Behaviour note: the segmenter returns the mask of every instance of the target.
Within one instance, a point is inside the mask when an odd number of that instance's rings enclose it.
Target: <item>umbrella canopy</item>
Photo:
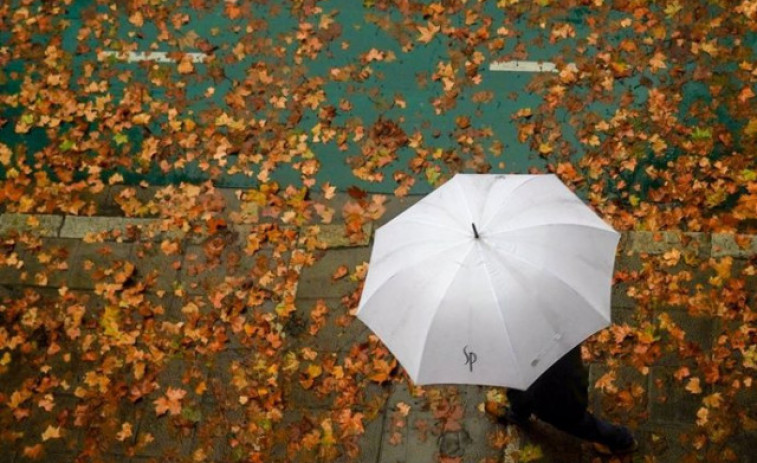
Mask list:
[[[561,356],[610,322],[611,280],[619,234],[597,216],[554,175],[495,175],[459,174],[376,231],[369,268],[356,316],[377,334],[417,384],[481,384],[525,389]]]

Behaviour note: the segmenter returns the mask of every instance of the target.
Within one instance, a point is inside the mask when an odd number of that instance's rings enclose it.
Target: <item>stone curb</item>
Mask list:
[[[712,233],[669,231],[654,232],[646,231],[622,232],[621,247],[628,251],[635,253],[662,254],[674,249],[717,257],[749,258],[757,255],[757,235],[726,233]],[[157,218],[135,218],[100,216],[70,216],[43,214],[0,213],[0,237],[13,231],[33,233],[41,237],[51,237],[77,239],[82,239],[90,233],[96,233],[118,231],[122,236],[130,226],[144,229],[159,222]],[[318,238],[326,249],[352,247],[363,247],[369,245],[374,228],[374,223],[370,222],[365,224],[362,238],[357,241],[351,240],[345,235],[344,225],[340,223],[326,224],[319,224]]]

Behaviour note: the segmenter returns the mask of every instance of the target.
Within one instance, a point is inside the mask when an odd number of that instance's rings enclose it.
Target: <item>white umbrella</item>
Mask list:
[[[459,174],[376,231],[369,269],[356,316],[377,334],[417,384],[481,384],[525,389],[561,356],[610,322],[611,280],[619,234],[597,216],[554,175],[493,175]]]

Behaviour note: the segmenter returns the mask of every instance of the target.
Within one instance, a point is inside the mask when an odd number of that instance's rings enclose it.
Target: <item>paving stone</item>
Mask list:
[[[405,196],[407,197],[398,198],[390,195],[385,203],[386,211],[376,222],[376,227],[378,227],[385,224],[417,203],[424,196],[418,195]]]
[[[363,225],[362,229],[363,233],[362,238],[358,240],[354,240],[347,236],[345,225],[341,224],[323,224],[319,225],[319,232],[316,237],[318,241],[324,249],[344,248],[355,247],[360,247],[368,245],[372,236],[373,228],[372,222],[368,222]]]
[[[716,318],[705,316],[694,316],[679,310],[666,311],[673,323],[685,332],[684,345],[691,354],[711,351],[716,333]],[[679,352],[678,348],[679,342],[671,337],[667,331],[661,331],[660,344],[663,348],[663,355],[655,364],[662,366],[669,366],[694,365],[694,360],[687,354],[688,358],[682,357],[683,353]]]
[[[364,420],[364,433],[360,438],[360,462],[381,463],[380,457],[381,443],[381,438],[383,431],[383,414],[377,416],[372,420]]]
[[[702,382],[703,394],[693,394],[685,389],[688,380],[679,381],[674,377],[677,367],[651,367],[650,380],[650,420],[654,423],[677,423],[685,425],[695,422],[697,410],[701,407],[701,398],[708,393],[708,387]]]
[[[113,283],[115,274],[123,270],[126,263],[134,264],[134,243],[90,243],[80,242],[70,257],[70,263],[66,283],[69,288],[80,289],[94,289],[98,283]]]
[[[379,455],[381,462],[393,463],[423,461],[437,461],[439,454],[439,433],[433,429],[435,421],[431,412],[426,406],[426,399],[412,394],[405,383],[395,384],[387,402],[386,409],[387,414],[384,420],[384,427]],[[403,417],[398,404],[411,407],[407,416]],[[420,433],[418,427],[424,424],[428,426],[428,430]]]
[[[239,239],[239,235],[235,233],[230,233],[222,236],[218,236],[206,241],[204,245],[188,245],[183,255],[184,259],[181,266],[180,280],[184,289],[190,294],[208,294],[216,287],[222,284],[230,284],[239,285],[252,284],[264,277],[276,279],[280,264],[288,262],[290,257],[288,253],[279,255],[269,247],[257,251],[253,255],[249,255],[245,249],[245,243]]]
[[[616,257],[615,266],[615,272],[621,271],[626,272],[641,271],[643,268],[643,261],[639,253],[628,250],[621,250]]]
[[[483,409],[484,404],[486,400],[486,391],[491,388],[482,386],[471,385],[469,386],[458,386],[463,398],[464,408],[463,428],[471,441],[467,446],[463,446],[464,454],[464,461],[478,462],[487,459],[496,459],[502,452],[490,446],[488,441],[489,435],[502,425],[498,423],[487,414]]]
[[[93,205],[94,210],[92,214],[87,214],[85,215],[112,217],[118,217],[124,215],[123,211],[119,205],[113,202],[111,189],[114,187],[108,184],[99,193],[92,193],[89,191],[82,192],[80,193],[83,200]]]
[[[635,299],[628,295],[629,288],[633,285],[623,282],[625,283],[617,283],[612,287],[611,300],[611,309],[633,309],[636,305]]]
[[[705,233],[666,231],[651,232],[649,231],[635,231],[628,235],[628,241],[627,250],[638,253],[657,254],[662,254],[673,249],[677,249],[682,252],[700,256],[708,256],[710,247],[710,235]]]
[[[62,456],[76,454],[82,449],[86,435],[90,431],[82,427],[75,426],[75,410],[80,401],[72,396],[54,394],[53,399],[53,407],[49,412],[39,407],[29,407],[30,415],[19,424],[25,436],[13,445],[18,457],[15,461],[33,461],[22,456],[24,447],[35,445],[39,443],[43,445],[44,452],[43,461],[54,461]],[[50,426],[59,426],[61,430],[61,437],[43,441],[42,435]]]
[[[693,448],[689,442],[688,446],[685,442],[690,440],[698,430],[693,423],[683,424],[669,422],[664,424],[656,423],[649,423],[636,430],[634,434],[639,444],[639,449],[636,455],[653,455],[657,461],[664,462],[678,462],[685,461],[686,457],[692,454]],[[698,450],[697,454],[703,453]]]
[[[24,232],[28,232],[40,237],[57,237],[64,218],[62,215],[41,214],[31,214],[5,213],[0,215],[0,236],[8,235],[11,231]]]
[[[326,199],[322,192],[311,192],[309,197],[311,201],[325,206],[334,210],[333,219],[333,223],[343,223],[343,217],[342,212],[345,205],[349,202],[356,201],[347,192],[336,192],[330,199]],[[316,214],[313,218],[313,223],[320,223],[321,219]]]
[[[159,208],[157,204],[152,207],[146,207],[149,203],[155,199],[156,193],[163,189],[163,187],[155,186],[144,187],[140,186],[116,185],[112,185],[110,189],[110,194],[108,198],[108,202],[115,205],[114,209],[116,208],[122,212],[117,215],[124,215],[124,208],[122,204],[127,203],[140,204],[140,217],[158,217],[160,213]]]
[[[615,379],[613,383],[617,390],[622,392],[622,395],[614,393],[605,393],[595,387],[596,381],[611,370],[603,364],[589,364],[589,400],[590,408],[599,418],[632,427],[637,427],[648,418],[648,406],[650,399],[649,375],[644,375],[634,368],[626,366],[622,366],[615,369]],[[624,396],[627,402],[622,402],[617,399]]]
[[[757,255],[757,236],[753,235],[741,235],[726,233],[712,233],[712,256],[717,258],[727,256],[738,258],[748,258]]]
[[[60,231],[60,237],[64,238],[83,239],[89,234],[98,234],[103,235],[106,231],[108,241],[130,241],[132,235],[129,231],[130,228],[136,230],[145,230],[146,234],[148,227],[157,225],[157,219],[141,218],[111,217],[97,216],[91,217],[67,216]]]
[[[325,324],[319,328],[316,322],[308,316],[319,303],[319,300],[305,299],[297,299],[295,303],[299,313],[303,314],[302,320],[303,326],[296,335],[290,336],[290,345],[292,349],[298,349],[306,346],[320,352],[342,352],[350,349],[353,343],[369,332],[368,328],[361,322],[349,314],[339,298],[331,298],[322,300],[323,305],[328,308],[328,312],[325,316]],[[347,323],[346,327],[340,324]]]
[[[734,463],[754,463],[755,459],[755,442],[757,442],[757,433],[753,430],[749,431],[745,430],[737,430],[734,436],[731,436],[720,448],[721,461],[730,461]]]
[[[508,426],[508,431],[517,436],[505,451],[505,453],[525,450],[529,446],[538,447],[543,456],[538,461],[547,463],[570,462],[582,462],[592,454],[584,450],[585,443],[579,439],[559,430],[544,422],[537,420],[532,420],[526,430],[513,425]]]
[[[19,262],[23,262],[22,267],[0,267],[0,282],[11,285],[31,285],[36,286],[59,287],[65,284],[74,260],[74,254],[79,245],[79,241],[57,238],[43,238],[39,241],[31,244],[23,243],[17,243],[13,249]]]
[[[310,299],[319,298],[330,298],[341,297],[355,290],[357,285],[347,277],[334,281],[332,276],[341,265],[346,265],[351,272],[359,265],[369,261],[370,255],[369,248],[350,248],[348,249],[338,249],[323,251],[313,266],[303,268],[298,286],[297,297]]]
[[[168,256],[161,248],[159,244],[151,242],[144,242],[135,245],[133,265],[135,265],[137,274],[139,280],[147,283],[147,290],[151,292],[160,291],[173,292],[180,284],[180,268],[182,263],[183,257],[181,253],[181,244],[179,244],[179,251]]]
[[[136,406],[135,421],[134,442],[150,442],[143,445],[137,445],[135,454],[141,457],[162,457],[164,462],[169,455],[179,458],[185,458],[191,455],[195,447],[195,430],[184,416],[191,405],[184,405],[182,415],[176,416],[165,415],[161,416],[156,415],[152,401]],[[152,436],[152,441],[146,436]]]
[[[245,190],[233,188],[216,188],[216,190],[224,200],[225,207],[224,210],[226,214],[230,214],[234,212],[240,213],[242,203],[249,203],[249,201],[245,201],[242,199],[245,195]]]

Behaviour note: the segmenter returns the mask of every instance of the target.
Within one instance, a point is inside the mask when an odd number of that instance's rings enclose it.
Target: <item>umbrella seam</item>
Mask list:
[[[470,222],[473,223],[475,222],[475,218],[473,217],[473,213],[468,196],[465,190],[461,184],[461,181],[455,182],[455,183],[466,206],[469,216]]]
[[[377,285],[377,290],[367,298],[364,304],[359,304],[359,309],[356,316],[367,325],[364,312],[360,317],[363,308],[368,305],[371,300],[378,292],[381,287],[390,280],[399,276],[401,272],[396,272],[389,276],[381,285]],[[432,258],[449,251],[449,248],[426,258],[416,263],[413,268],[423,263],[428,259]],[[392,337],[396,331],[397,327],[403,324],[398,322],[388,334],[388,337]],[[460,269],[459,267],[451,277],[450,281],[453,281]],[[434,319],[433,315],[429,324],[428,325],[429,328],[426,332],[426,338]],[[420,361],[418,364],[418,378],[420,375]],[[421,350],[421,360],[423,357],[423,353],[426,350]],[[390,347],[390,350],[396,358],[397,356]],[[440,299],[440,301],[444,299],[446,292]],[[455,247],[457,247],[468,243],[460,243],[462,244]],[[412,379],[412,373],[408,371]],[[407,319],[403,317],[403,322]],[[406,268],[401,270],[404,271],[408,269]],[[407,313],[409,315],[409,310]],[[466,258],[467,254],[465,254]]]
[[[414,223],[418,224],[431,226],[435,228],[440,228],[446,230],[455,232],[465,236],[468,234],[460,229],[451,227],[447,227],[440,224],[431,222],[423,221],[412,218],[409,218],[399,222],[396,222],[400,224],[405,223]]]
[[[524,180],[521,184],[517,186],[507,193],[507,195],[504,199],[511,196],[519,189],[535,180],[541,177],[537,176],[532,177]],[[488,219],[484,225],[484,227],[488,225],[500,212],[504,206],[507,202],[503,200],[502,205],[499,209],[494,211],[494,212]]]
[[[595,226],[587,224],[583,224],[566,222],[551,222],[547,223],[527,226],[498,231],[490,233],[489,232],[489,236],[494,236],[516,231],[527,230],[535,228],[544,227],[558,226],[567,227],[575,227],[588,228],[590,229],[608,233],[619,236],[618,232],[612,229],[608,229]]]
[[[418,363],[418,384],[426,384],[421,382],[421,377],[423,361],[428,344],[427,345],[427,340],[432,327],[440,311],[435,310],[428,325],[423,337],[424,341],[420,356]],[[464,266],[460,265],[453,274],[451,279],[440,299],[440,302],[444,301],[452,285],[451,284],[457,277],[459,273]],[[475,243],[471,243],[471,249],[464,255],[462,260],[465,261],[469,255]]]
[[[494,289],[494,284],[492,280],[491,273],[488,265],[486,265],[486,260],[484,260],[485,267],[487,268],[486,274],[490,284],[490,288],[492,292],[493,298],[497,306],[497,311],[505,330],[507,336],[507,340],[519,377],[523,379],[522,369],[520,363],[517,359],[512,341],[511,334],[502,311],[502,307]],[[492,247],[485,243],[483,245],[491,248]]]
[[[434,258],[443,253],[448,252],[452,249],[462,246],[466,242],[462,242],[451,246],[447,247],[427,256],[425,256],[419,261],[412,263],[412,265],[403,267],[397,271],[394,272],[388,276],[380,283],[376,283],[376,291],[368,297],[368,299],[363,303],[359,305],[358,313],[360,312],[360,308],[368,304],[380,288],[390,280],[409,268],[422,264],[428,260]],[[397,254],[393,251],[383,257],[385,258]],[[384,260],[382,257],[376,264]]]
[[[493,249],[499,250],[508,255],[530,266],[531,267],[544,272],[550,275],[575,294],[589,306],[592,310],[598,314],[609,323],[612,320],[605,319],[605,315],[600,312],[586,297],[574,288],[566,281],[558,275],[551,271],[546,267],[538,267],[533,263],[515,254],[499,248],[494,247]]]

